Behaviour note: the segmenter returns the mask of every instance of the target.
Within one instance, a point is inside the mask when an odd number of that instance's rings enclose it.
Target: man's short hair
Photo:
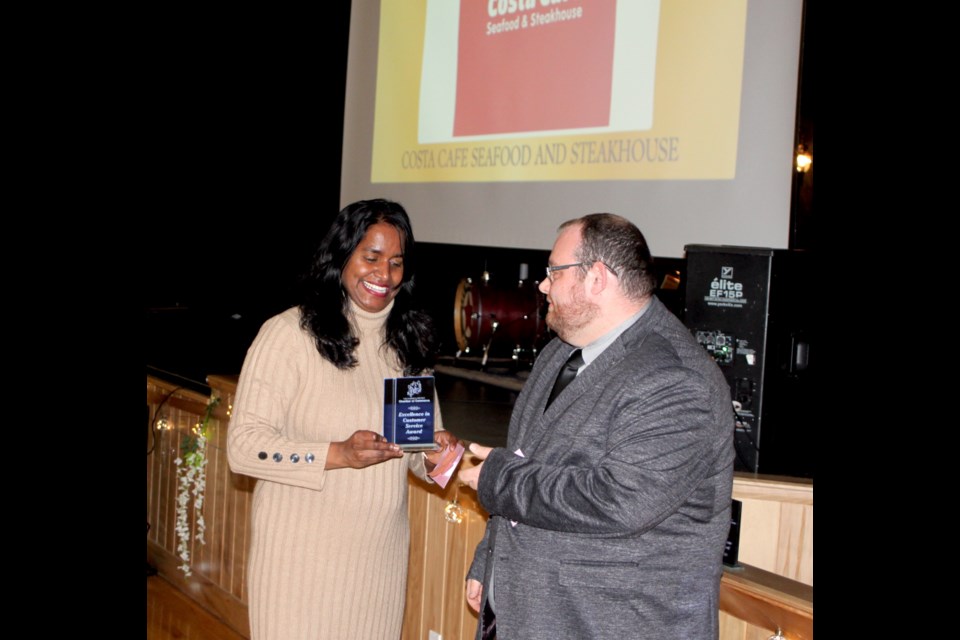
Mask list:
[[[610,213],[595,213],[565,222],[560,226],[560,230],[573,225],[580,225],[582,237],[581,243],[575,254],[579,261],[590,264],[600,260],[617,274],[621,289],[628,298],[639,302],[651,295],[656,287],[655,277],[651,271],[652,258],[645,238],[640,230],[626,218]]]

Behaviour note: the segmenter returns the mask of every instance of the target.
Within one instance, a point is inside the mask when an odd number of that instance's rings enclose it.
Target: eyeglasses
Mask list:
[[[547,266],[545,270],[547,278],[553,281],[553,274],[554,272],[566,269],[573,267],[582,266],[586,263],[583,262],[574,263],[554,266]]]
[[[574,267],[594,264],[596,262],[601,262],[613,275],[618,276],[617,272],[604,262],[599,260],[593,260],[595,261],[573,263],[564,265],[548,266],[546,268],[546,277],[553,283],[553,274],[554,272]]]

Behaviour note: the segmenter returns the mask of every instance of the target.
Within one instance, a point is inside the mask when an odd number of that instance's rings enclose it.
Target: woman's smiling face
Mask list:
[[[386,308],[396,295],[403,280],[403,240],[398,229],[385,222],[378,222],[370,227],[352,254],[344,267],[341,278],[343,287],[355,305],[368,312],[379,312]]]

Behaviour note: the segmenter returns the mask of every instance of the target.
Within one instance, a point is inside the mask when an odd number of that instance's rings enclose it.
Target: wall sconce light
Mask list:
[[[447,504],[444,510],[444,514],[446,521],[454,524],[458,524],[462,523],[464,516],[462,507],[458,503],[456,499],[455,499]]]
[[[462,507],[458,504],[459,491],[462,484],[458,482],[453,500],[446,505],[444,509],[444,516],[446,521],[453,524],[460,524],[463,522],[465,515]]]
[[[796,171],[802,173],[806,173],[812,164],[812,155],[806,150],[804,145],[800,144],[797,149],[796,162]]]

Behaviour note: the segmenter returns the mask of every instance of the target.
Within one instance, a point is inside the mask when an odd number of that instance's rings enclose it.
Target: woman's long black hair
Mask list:
[[[319,354],[342,370],[358,365],[355,351],[360,340],[353,335],[346,313],[349,299],[342,285],[342,272],[347,262],[371,226],[380,222],[390,224],[400,233],[403,249],[403,278],[387,320],[384,344],[395,349],[406,375],[416,375],[433,366],[436,354],[435,333],[431,317],[412,306],[416,257],[414,236],[407,213],[399,203],[383,199],[372,199],[349,204],[340,211],[315,253],[311,265],[300,281],[301,326],[313,334]]]

